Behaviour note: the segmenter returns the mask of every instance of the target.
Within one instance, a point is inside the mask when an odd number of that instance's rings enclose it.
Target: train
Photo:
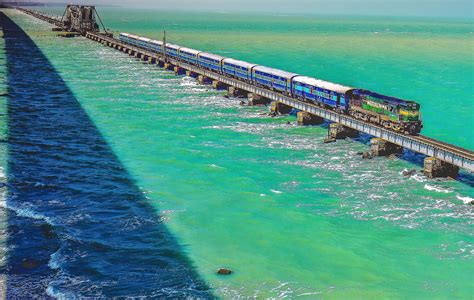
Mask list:
[[[417,102],[384,95],[364,89],[346,86],[306,76],[234,59],[173,44],[125,33],[119,33],[119,40],[130,45],[142,48],[148,51],[163,54],[170,58],[230,77],[264,88],[328,109],[351,116],[356,119],[375,124],[396,132],[411,135],[418,135],[423,127],[420,110],[420,106]]]

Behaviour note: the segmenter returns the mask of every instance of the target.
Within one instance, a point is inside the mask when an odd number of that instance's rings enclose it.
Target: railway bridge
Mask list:
[[[371,154],[378,156],[384,156],[401,152],[404,148],[427,156],[424,161],[424,174],[429,177],[456,177],[460,168],[472,173],[474,172],[474,152],[463,148],[440,141],[421,135],[412,136],[395,132],[374,124],[355,119],[350,116],[320,107],[261,87],[177,60],[165,55],[161,52],[151,52],[146,49],[124,43],[110,35],[97,32],[88,31],[83,34],[87,38],[128,54],[137,58],[173,71],[177,74],[184,74],[196,77],[201,84],[212,83],[215,88],[226,88],[231,96],[237,95],[247,97],[252,104],[271,103],[273,112],[287,113],[294,108],[298,110],[298,121],[302,124],[319,124],[327,120],[331,121],[328,132],[328,141],[354,136],[359,132],[365,133],[374,137],[371,141]],[[21,9],[22,11],[55,25],[57,20],[43,15],[39,13]]]

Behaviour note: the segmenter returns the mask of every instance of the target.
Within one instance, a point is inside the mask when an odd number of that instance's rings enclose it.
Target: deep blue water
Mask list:
[[[53,66],[29,37],[4,14],[0,12],[0,25],[3,29],[6,48],[8,99],[8,141],[2,141],[8,146],[7,199],[8,221],[7,260],[1,271],[7,278],[7,297],[90,296],[140,296],[211,297],[209,289],[198,276],[171,234],[163,225],[155,209],[149,205],[143,193],[135,184]]]

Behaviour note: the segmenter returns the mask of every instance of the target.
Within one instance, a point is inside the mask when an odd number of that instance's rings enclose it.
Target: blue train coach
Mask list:
[[[346,96],[348,92],[353,90],[353,88],[305,76],[298,76],[292,79],[292,84],[293,88],[292,92],[295,97],[305,100],[308,100],[316,104],[328,106],[334,109],[338,109],[342,111],[347,111],[349,108],[349,97]]]
[[[173,44],[169,44],[167,42],[165,47],[166,49],[166,55],[167,55],[173,58],[178,58],[178,51],[181,46]]]
[[[221,56],[205,52],[202,52],[198,54],[198,65],[202,67],[208,69],[212,71],[222,72],[222,62],[225,58]]]
[[[149,41],[148,46],[150,50],[156,52],[160,52],[160,54],[163,50],[163,43],[162,41],[154,40],[150,40],[150,43]]]
[[[273,90],[279,91],[290,95],[292,91],[292,79],[300,75],[293,73],[262,66],[256,66],[252,68],[252,80],[259,85],[269,88]]]
[[[256,67],[257,65],[242,61],[229,58],[227,58],[223,60],[222,65],[222,70],[225,75],[228,75],[235,78],[241,79],[245,81],[251,81],[252,79],[252,68]]]
[[[181,60],[194,65],[197,65],[198,61],[198,55],[201,51],[189,48],[181,47],[183,48],[179,48],[178,52],[178,56]]]
[[[120,40],[126,43],[133,45],[138,46],[138,41],[139,37],[137,36],[126,33],[120,33],[119,37],[119,41]]]

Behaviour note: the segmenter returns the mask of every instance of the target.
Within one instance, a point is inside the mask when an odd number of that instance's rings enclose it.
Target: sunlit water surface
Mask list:
[[[298,297],[334,299],[403,298],[413,299],[471,297],[474,249],[473,226],[474,208],[467,203],[474,199],[473,179],[463,172],[460,181],[429,180],[420,175],[405,177],[400,173],[405,169],[420,169],[423,157],[408,152],[401,158],[362,160],[356,152],[368,150],[368,137],[329,144],[321,143],[328,131],[325,127],[296,127],[294,117],[270,118],[261,114],[268,110],[262,107],[240,107],[238,99],[225,99],[222,93],[197,84],[191,78],[179,77],[83,38],[63,39],[56,37],[47,24],[17,12],[9,11],[8,15],[24,29],[55,67],[122,164],[135,181],[189,259],[217,297]],[[100,12],[107,26],[113,29],[159,38],[164,27],[171,42],[342,83],[371,89],[420,102],[425,123],[424,134],[471,149],[474,145],[472,102],[473,50],[472,23],[463,20],[383,19],[239,15],[227,14],[194,14],[103,8]],[[88,291],[73,279],[49,282],[49,295],[88,295]],[[68,253],[59,252],[52,256],[51,264],[58,269],[68,269]],[[226,278],[215,274],[218,267],[229,267],[235,272]],[[51,210],[48,215],[53,224],[69,224]],[[80,278],[93,285],[99,274],[91,271]],[[137,291],[129,290],[121,295],[137,295]],[[117,265],[135,258],[125,257]],[[124,224],[135,226],[133,218]]]

